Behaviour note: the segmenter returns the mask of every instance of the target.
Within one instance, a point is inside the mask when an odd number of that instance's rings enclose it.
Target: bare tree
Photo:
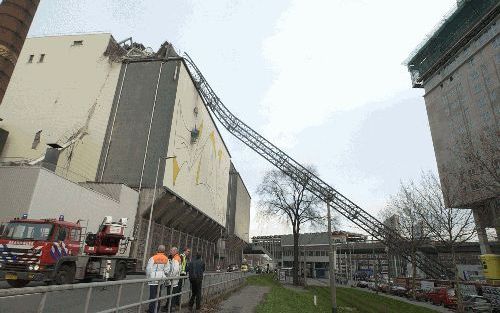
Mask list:
[[[448,150],[451,155],[449,163],[440,165],[441,177],[441,188],[445,196],[445,203],[449,206],[461,206],[467,203],[477,202],[479,199],[495,197],[500,191],[500,149],[499,132],[491,129],[483,129],[472,134],[469,130],[452,139],[453,145],[450,146]]]
[[[384,220],[393,219],[392,226],[400,235],[406,239],[406,243],[410,251],[410,256],[412,267],[412,296],[415,297],[416,272],[417,256],[419,248],[429,241],[429,231],[421,217],[421,200],[417,191],[415,190],[413,182],[405,183],[401,181],[399,191],[391,197],[381,215]]]
[[[476,234],[475,225],[472,210],[466,209],[448,208],[445,203],[441,186],[439,180],[434,173],[423,173],[418,187],[416,189],[421,199],[422,209],[418,211],[421,217],[425,222],[430,231],[433,239],[443,244],[446,249],[451,252],[452,266],[455,276],[455,288],[459,310],[463,309],[461,305],[462,301],[460,289],[458,284],[459,280],[457,264],[456,248],[458,244],[471,240]]]
[[[262,181],[258,187],[257,192],[260,197],[259,205],[260,209],[260,214],[271,217],[276,217],[281,220],[289,223],[292,227],[294,249],[293,272],[293,281],[294,285],[299,285],[299,280],[298,272],[299,266],[299,235],[302,227],[306,224],[313,224],[322,223],[323,217],[321,213],[322,206],[322,201],[306,189],[306,184],[299,183],[280,171],[276,170],[269,170],[264,176]],[[316,170],[309,165],[308,170],[316,174]]]

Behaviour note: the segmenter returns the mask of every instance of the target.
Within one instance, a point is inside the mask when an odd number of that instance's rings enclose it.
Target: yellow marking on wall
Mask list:
[[[198,135],[201,139],[204,124],[202,120],[198,130],[199,134]]]
[[[180,171],[179,165],[176,158],[171,159],[173,160],[173,185],[175,185],[176,179]]]
[[[196,184],[199,184],[200,173],[201,167],[201,158],[200,158],[197,169],[196,176]]]
[[[209,136],[210,136],[210,139],[212,143],[214,154],[216,154],[215,138],[214,131],[212,131]]]
[[[221,162],[222,156],[222,151],[220,148],[218,152],[219,164]]]

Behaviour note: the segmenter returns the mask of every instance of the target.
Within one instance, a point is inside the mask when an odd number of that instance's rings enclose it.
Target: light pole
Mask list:
[[[332,229],[331,222],[331,212],[330,203],[328,200],[327,203],[328,233],[329,243],[329,263],[330,283],[331,295],[332,309],[332,313],[337,313],[336,289],[334,266],[333,247]]]
[[[154,208],[154,204],[156,196],[157,184],[159,172],[160,163],[162,159],[166,160],[169,159],[176,158],[176,156],[166,156],[164,157],[159,157],[158,160],[156,174],[155,179],[155,183],[154,187],[153,196],[149,218],[145,246],[142,265],[143,265],[143,270],[145,269],[146,265],[147,256],[148,256],[147,252],[149,247],[148,246],[151,228],[153,213]]]

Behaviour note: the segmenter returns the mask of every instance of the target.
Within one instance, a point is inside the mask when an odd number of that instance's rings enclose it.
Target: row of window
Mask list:
[[[337,252],[337,257],[342,258],[346,257],[351,258],[354,260],[377,259],[382,259],[386,258],[386,254],[377,255],[379,254],[356,254],[354,253],[350,255],[349,254],[341,253]],[[307,256],[312,257],[316,256],[317,257],[326,256],[324,257],[328,256],[328,251],[326,250],[320,250],[318,251],[307,251]],[[283,256],[293,256],[293,250],[289,250],[287,249],[283,251]],[[300,256],[304,256],[304,251],[300,251]]]
[[[45,58],[45,54],[40,54],[38,61],[38,63],[43,63]],[[28,63],[33,63],[35,57],[36,56],[32,54],[32,55],[29,56]]]
[[[38,58],[38,63],[43,63],[45,59],[46,54],[40,54]],[[83,40],[76,40],[75,42],[74,40],[72,46],[82,46],[83,44]],[[34,59],[35,59],[35,55],[34,54],[30,54],[28,58],[28,63],[33,63]]]

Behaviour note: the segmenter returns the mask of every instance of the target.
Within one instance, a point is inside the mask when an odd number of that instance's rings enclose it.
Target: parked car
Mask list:
[[[366,281],[358,281],[357,283],[357,287],[363,288],[367,288],[369,287],[369,283]]]
[[[420,301],[428,301],[428,296],[429,290],[417,289],[415,291],[415,300]],[[412,299],[413,295],[412,294],[412,289],[408,289],[405,293],[405,297]]]
[[[466,312],[492,312],[492,305],[488,299],[481,296],[471,295],[473,296],[464,296],[463,300],[464,310]]]
[[[367,288],[373,291],[377,291],[378,286],[374,283],[376,282],[370,282],[366,283],[368,284]]]
[[[396,286],[391,286],[390,291],[390,293],[397,296],[402,296],[400,297],[406,296],[407,290],[405,287],[394,285]]]
[[[238,266],[235,264],[230,264],[227,269],[227,273],[228,272],[238,271]]]
[[[244,272],[248,272],[248,265],[244,264],[242,264],[241,267],[241,271]]]
[[[436,305],[442,305],[446,307],[455,307],[456,305],[456,301],[454,289],[449,289],[445,287],[439,287],[432,289],[427,295],[427,299],[431,302]]]
[[[380,292],[387,293],[389,288],[388,284],[384,283],[379,283],[377,286],[377,290]]]

